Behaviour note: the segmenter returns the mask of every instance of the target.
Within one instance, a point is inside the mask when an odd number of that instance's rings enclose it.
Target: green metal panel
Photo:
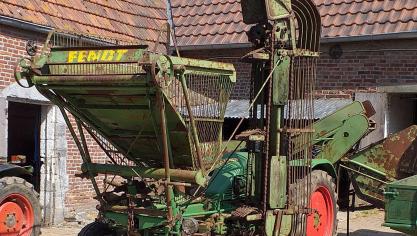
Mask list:
[[[100,131],[102,135],[113,143],[131,158],[150,164],[162,162],[160,128],[157,124],[160,116],[157,106],[155,91],[162,89],[165,98],[167,127],[170,143],[170,150],[174,166],[184,166],[195,167],[195,157],[191,134],[184,116],[184,108],[177,108],[182,95],[178,93],[180,74],[185,74],[196,90],[189,88],[190,92],[189,96],[196,101],[204,96],[208,103],[215,100],[213,93],[204,95],[204,89],[209,89],[208,85],[202,83],[207,79],[216,86],[212,88],[220,93],[222,105],[217,108],[222,109],[214,122],[222,123],[224,114],[225,105],[231,90],[231,86],[236,80],[236,73],[232,64],[175,57],[163,56],[146,51],[142,46],[109,46],[98,48],[53,48],[50,53],[36,57],[34,62],[28,70],[38,71],[29,78],[41,91],[50,89],[56,94],[64,98],[69,106],[80,115],[80,119]],[[157,77],[164,78],[162,82],[162,88],[158,87],[149,72],[152,66],[158,67]],[[207,164],[215,157],[206,154],[203,158]],[[193,109],[199,109],[200,104],[190,104]],[[220,140],[214,141],[208,141],[220,144]],[[203,145],[210,146],[210,142]]]
[[[384,193],[385,199],[385,221],[384,225],[392,228],[396,230],[404,232],[409,234],[416,235],[417,233],[417,228],[416,224],[417,220],[417,175],[416,175],[397,181],[387,184],[386,189]]]
[[[287,172],[286,169],[287,168],[286,157],[284,156],[276,157],[278,156],[273,156],[270,163],[271,169],[270,171],[271,181],[269,181],[269,200],[268,198],[269,203],[269,207],[273,209],[280,208],[284,208],[287,200],[286,197],[287,196],[286,191]]]
[[[327,143],[323,146],[321,151],[317,157],[319,159],[327,159],[333,164],[337,162],[368,132],[369,124],[368,118],[364,115],[361,114],[357,115],[349,116],[343,120],[343,126],[339,127],[331,138],[332,140]],[[320,126],[324,125],[320,123]]]
[[[323,118],[318,121],[314,123],[314,142],[316,143],[322,141],[322,138],[326,138],[336,131],[339,127],[343,126],[344,121],[355,115],[360,114],[364,114],[365,110],[361,102],[356,101]]]
[[[223,160],[229,159],[228,162],[221,167],[215,170],[212,174],[212,178],[210,181],[206,190],[206,196],[211,198],[215,198],[227,194],[231,194],[234,177],[239,176],[244,176],[246,173],[246,169],[248,157],[248,153],[244,152],[238,152],[233,154],[226,154],[223,156]]]
[[[136,217],[138,220],[138,226],[137,226],[139,230],[143,230],[153,228],[160,226],[164,226],[162,225],[166,224],[166,218],[164,217],[156,217],[145,215],[137,215]]]
[[[274,91],[272,100],[274,105],[281,105],[281,106],[285,105],[288,100],[288,92],[289,80],[288,82],[289,77],[291,62],[291,58],[289,57],[280,58],[280,61],[281,60],[277,69],[277,73],[274,73],[273,77],[273,81]]]
[[[250,21],[259,20],[258,38],[255,38],[254,65],[257,69],[254,78],[254,88],[263,90],[254,107],[262,107],[264,120],[259,122],[256,114],[253,120],[259,128],[266,131],[265,141],[250,151],[254,158],[248,164],[248,153],[224,154],[221,148],[222,126],[226,105],[237,75],[232,64],[168,56],[147,51],[144,46],[119,46],[56,48],[45,50],[28,65],[22,65],[26,71],[16,77],[26,77],[38,90],[62,109],[75,116],[82,143],[76,142],[84,159],[83,170],[95,184],[94,174],[118,175],[129,179],[119,189],[126,188],[117,203],[107,201],[108,194],[97,193],[101,211],[105,213],[105,219],[124,227],[131,233],[147,235],[181,235],[182,218],[197,218],[199,224],[212,225],[207,228],[215,234],[225,235],[231,232],[254,234],[263,231],[268,235],[288,235],[296,231],[290,224],[307,209],[308,188],[292,193],[291,198],[299,200],[293,204],[289,204],[286,191],[289,186],[308,176],[311,158],[312,107],[305,106],[312,101],[314,76],[320,42],[320,16],[312,1],[266,0],[261,2],[243,1],[245,23],[252,6],[261,17],[250,17]],[[110,151],[120,153],[121,162],[116,161],[106,152],[113,165],[90,163],[85,137],[80,133],[85,128],[96,141],[99,136],[110,143]],[[325,154],[344,155],[347,143],[337,143],[337,139]],[[294,167],[294,162],[300,162],[296,175],[287,176],[287,169]],[[255,196],[244,196],[248,177]],[[290,105],[289,122],[284,124],[284,105]],[[71,129],[74,139],[78,141],[75,131]],[[283,142],[282,136],[288,137],[288,143]],[[351,139],[359,135],[353,132]]]

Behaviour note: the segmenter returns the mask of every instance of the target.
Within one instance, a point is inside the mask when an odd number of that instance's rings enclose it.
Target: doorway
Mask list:
[[[22,166],[31,166],[33,169],[33,176],[27,180],[34,185],[36,191],[40,192],[40,170],[41,166],[40,151],[40,136],[41,114],[41,106],[39,105],[15,102],[8,102],[8,139],[7,143],[8,147],[8,162],[10,162]]]

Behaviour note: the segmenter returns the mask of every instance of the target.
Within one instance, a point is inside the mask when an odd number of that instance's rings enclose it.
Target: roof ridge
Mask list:
[[[108,28],[103,27],[99,25],[92,25],[94,24],[79,21],[72,18],[66,18],[55,15],[45,11],[41,11],[41,13],[54,17],[70,21],[83,25],[99,29],[110,32],[126,36],[136,39],[138,39],[151,42],[155,42],[157,40],[150,40],[139,38],[137,36],[112,30]],[[20,5],[10,2],[9,2],[6,0],[0,0],[2,1],[15,6],[20,7],[29,11],[33,11],[36,12],[36,11],[25,6]],[[148,29],[148,28],[141,27],[141,28]]]
[[[194,3],[198,1],[186,1],[186,4],[183,5],[180,3],[174,6],[174,4],[170,4],[173,5],[170,7],[174,8],[178,8],[195,7],[208,6],[212,5],[216,5],[223,4],[221,5],[228,4],[233,4],[237,2],[241,2],[241,0],[220,0],[216,3],[213,3],[213,1],[206,3],[204,0],[199,3],[193,5],[189,3]]]

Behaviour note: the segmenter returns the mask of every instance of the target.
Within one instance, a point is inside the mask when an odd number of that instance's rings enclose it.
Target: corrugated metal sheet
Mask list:
[[[165,0],[114,0],[110,1],[96,0],[30,0],[26,1],[6,0],[0,0],[0,15],[6,16],[33,23],[47,26],[67,31],[117,39],[128,42],[135,42],[141,44],[146,44],[153,48],[161,31],[162,31],[160,40],[159,51],[165,51],[166,29],[164,25],[167,21],[166,6]]]
[[[417,31],[417,0],[313,0],[318,7],[322,20],[322,37],[327,38],[361,36],[378,35],[390,33],[400,33]],[[179,46],[223,44],[248,43],[245,32],[250,28],[243,23],[240,0],[172,0],[173,18],[176,29],[176,35]]]
[[[320,119],[345,106],[353,102],[351,99],[328,98],[330,99],[318,99],[314,100],[314,119]],[[231,100],[228,104],[226,109],[225,116],[227,118],[249,118],[248,108],[250,104],[248,100]],[[257,115],[260,116],[260,114]]]

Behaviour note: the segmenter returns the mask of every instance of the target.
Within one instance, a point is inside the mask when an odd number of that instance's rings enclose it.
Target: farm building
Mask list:
[[[144,1],[140,0],[130,1],[43,1],[33,0],[29,1],[0,1],[0,161],[6,162],[17,156],[24,156],[25,160],[22,165],[33,165],[34,173],[32,183],[40,194],[43,207],[43,219],[46,224],[58,223],[66,217],[73,218],[75,213],[74,209],[81,211],[95,207],[90,181],[75,176],[80,170],[81,159],[75,144],[68,131],[59,110],[38,93],[36,89],[25,89],[17,85],[14,79],[14,69],[19,59],[24,56],[28,56],[26,48],[31,45],[35,45],[40,50],[49,32],[53,29],[73,33],[91,35],[102,38],[110,37],[118,40],[140,44],[145,44],[159,51],[165,51],[164,39],[158,44],[158,37],[166,37],[166,31],[164,27],[166,20],[166,8],[165,1]],[[104,158],[104,154],[90,137],[88,141],[92,158],[100,160]]]
[[[412,0],[382,1],[314,0],[319,9],[322,23],[321,48],[316,85],[316,102],[320,107],[316,107],[323,113],[317,114],[317,118],[354,100],[370,100],[378,113],[372,118],[378,123],[377,131],[372,133],[364,142],[367,144],[416,123],[416,99],[417,89],[409,84],[417,84],[417,2]],[[238,74],[238,81],[232,95],[235,105],[228,112],[229,117],[239,117],[249,104],[251,65],[240,61],[241,57],[251,50],[246,33],[251,27],[243,23],[240,0],[197,1],[185,0],[173,0],[171,8],[178,49],[182,56],[223,61],[234,63]]]

